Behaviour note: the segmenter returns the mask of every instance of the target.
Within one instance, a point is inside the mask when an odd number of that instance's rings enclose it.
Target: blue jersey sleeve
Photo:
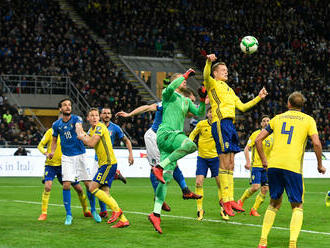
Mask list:
[[[163,111],[162,102],[158,102],[160,103],[157,103],[157,111]]]
[[[118,136],[118,137],[120,140],[124,138],[125,135],[122,130],[119,126],[116,126],[116,133]]]
[[[83,123],[83,121],[81,117],[79,116],[75,116],[75,120],[74,118],[75,122],[74,120],[75,124],[78,123]]]
[[[58,124],[57,126],[58,122],[57,120],[56,122],[54,122],[52,126],[53,132],[53,137],[57,137],[58,135]]]

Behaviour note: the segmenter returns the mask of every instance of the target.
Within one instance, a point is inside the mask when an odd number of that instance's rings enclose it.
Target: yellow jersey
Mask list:
[[[246,103],[242,103],[240,99],[236,95],[234,91],[223,81],[217,81],[212,77],[210,76],[211,70],[211,64],[213,63],[207,60],[203,73],[204,77],[204,84],[208,93],[209,98],[212,109],[212,123],[219,121],[222,119],[229,118],[233,119],[235,122],[235,108],[239,109],[240,111],[245,112],[259,102],[262,99],[258,96],[252,100]]]
[[[90,128],[88,132],[88,135],[92,137],[92,136],[96,135],[100,136],[100,140],[99,141],[95,146],[94,148],[98,159],[98,165],[101,166],[106,164],[109,165],[116,164],[117,162],[113,149],[111,141],[110,134],[107,128],[103,123],[99,122],[94,128]]]
[[[43,154],[47,153],[51,153],[51,145],[53,137],[53,129],[51,128],[47,130],[42,139],[39,143],[37,149]],[[45,164],[47,165],[54,166],[60,166],[61,164],[61,159],[62,155],[61,148],[60,140],[60,136],[58,136],[57,141],[57,146],[54,155],[52,159],[46,158]],[[45,146],[47,146],[47,150],[44,149]]]
[[[299,111],[294,110],[290,110],[286,112],[275,116],[270,122],[266,129],[269,132],[273,132],[274,143],[271,151],[270,158],[268,162],[268,168],[278,168],[288,170],[297,173],[302,174],[303,170],[303,158],[308,136],[318,134],[315,120],[310,116]]]
[[[215,142],[212,135],[211,130],[211,126],[208,121],[209,120],[201,120],[203,121],[198,122],[196,126],[192,132],[190,133],[189,138],[193,141],[197,135],[199,135],[198,144],[198,154],[200,157],[209,159],[210,158],[218,157],[218,155],[216,149]]]
[[[251,154],[252,152],[251,159],[251,163],[252,167],[256,167],[263,168],[261,160],[255,146],[255,140],[258,135],[261,131],[262,130],[255,130],[257,131],[253,132],[249,138],[247,145],[248,146],[251,148]],[[262,142],[263,146],[263,149],[266,156],[267,160],[269,160],[271,151],[273,146],[273,134],[271,134]]]

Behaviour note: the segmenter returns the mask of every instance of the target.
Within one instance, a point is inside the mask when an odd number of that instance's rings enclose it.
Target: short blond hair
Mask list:
[[[99,112],[98,108],[93,107],[89,109],[88,111],[88,115],[91,113],[89,112],[96,111],[99,113]]]
[[[306,101],[306,99],[302,93],[298,91],[294,91],[296,92],[291,93],[289,97],[288,96],[288,100],[290,104],[293,108],[302,109],[303,106]]]
[[[218,66],[223,65],[227,66],[226,65],[224,62],[218,62],[214,64],[211,69],[212,74],[213,74],[215,70],[216,70]]]

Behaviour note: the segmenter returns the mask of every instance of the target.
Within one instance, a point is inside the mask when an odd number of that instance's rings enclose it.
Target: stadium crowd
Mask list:
[[[273,115],[285,111],[287,95],[294,90],[301,90],[308,100],[304,111],[314,117],[317,122],[323,146],[328,148],[330,143],[328,91],[329,35],[326,31],[330,27],[325,18],[328,3],[324,1],[265,1],[255,0],[254,3],[241,1],[211,1],[207,2],[178,0],[166,1],[150,0],[143,4],[136,0],[111,2],[107,0],[81,0],[72,2],[90,25],[109,42],[111,47],[122,53],[139,55],[172,56],[176,48],[182,49],[202,71],[205,61],[203,54],[213,52],[227,63],[230,75],[229,84],[243,101],[254,98],[262,86],[266,86],[270,94],[266,101],[247,113],[239,116],[236,125],[240,137],[241,147],[245,146],[247,138],[252,131],[256,129],[262,114]],[[115,65],[105,56],[103,51],[90,36],[87,29],[78,27],[68,16],[60,11],[57,2],[42,0],[37,1],[10,1],[2,4],[0,10],[1,16],[0,39],[0,70],[2,74],[17,74],[60,75],[69,76],[86,98],[91,106],[110,107],[113,113],[123,110],[128,112],[143,103],[137,92],[126,79],[123,71],[118,71]],[[115,123],[119,124],[132,140],[133,146],[144,146],[143,134],[151,124],[152,115],[146,114],[125,122],[121,119],[112,119]],[[259,39],[259,51],[251,56],[243,55],[238,46],[240,38],[246,35],[253,35]]]
[[[151,0],[144,4],[137,0],[119,1],[110,4],[109,0],[83,0],[74,1],[77,8],[86,21],[115,48],[137,55],[143,54],[165,56],[158,52],[160,41],[165,50],[169,50],[171,55],[175,48],[181,48],[190,59],[202,70],[205,63],[204,54],[214,53],[227,64],[230,75],[229,84],[243,101],[247,101],[257,95],[260,88],[265,85],[270,94],[266,101],[247,113],[241,116],[237,122],[242,148],[244,146],[250,133],[257,128],[262,114],[268,114],[272,116],[287,109],[286,98],[294,90],[302,91],[308,101],[304,110],[307,114],[311,114],[317,121],[321,139],[324,147],[329,147],[329,122],[330,118],[328,97],[330,88],[327,83],[329,62],[329,29],[330,24],[326,18],[330,5],[325,1],[262,1],[258,0],[250,1],[195,1],[177,0],[167,1]],[[239,48],[239,42],[242,37],[247,35],[252,35],[258,38],[260,46],[258,52],[252,55],[243,55]]]
[[[67,15],[62,13],[57,2],[53,1],[39,0],[41,1],[10,1],[3,3],[0,9],[1,22],[0,29],[0,69],[1,75],[5,74],[65,76],[69,76],[88,101],[91,106],[100,107],[110,107],[114,114],[122,109],[131,110],[143,103],[135,88],[126,80],[123,71],[117,71],[115,65],[105,56],[103,51],[90,36],[87,29],[79,28]],[[143,118],[135,118],[132,123],[118,123],[120,120],[113,121],[120,124],[135,146],[144,146],[143,137],[141,133],[149,127],[151,116]],[[12,139],[8,137],[12,144],[22,144]]]

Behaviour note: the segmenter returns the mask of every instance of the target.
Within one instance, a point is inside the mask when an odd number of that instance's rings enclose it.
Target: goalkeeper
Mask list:
[[[167,187],[173,176],[173,171],[176,167],[176,162],[183,157],[197,150],[197,146],[183,132],[185,118],[188,112],[189,112],[197,116],[205,116],[205,101],[206,93],[205,89],[199,91],[201,98],[201,102],[199,108],[194,105],[191,100],[183,96],[182,92],[186,87],[186,79],[195,74],[194,70],[190,69],[184,74],[174,73],[171,78],[171,83],[167,88],[163,90],[162,96],[163,114],[162,124],[160,126],[157,132],[157,144],[160,151],[160,164],[153,167],[153,172],[158,180],[163,183],[158,184],[156,191],[156,197],[154,205],[154,211],[149,216],[149,220],[160,234],[162,233],[160,226],[160,216],[162,205],[165,199],[167,191]]]

